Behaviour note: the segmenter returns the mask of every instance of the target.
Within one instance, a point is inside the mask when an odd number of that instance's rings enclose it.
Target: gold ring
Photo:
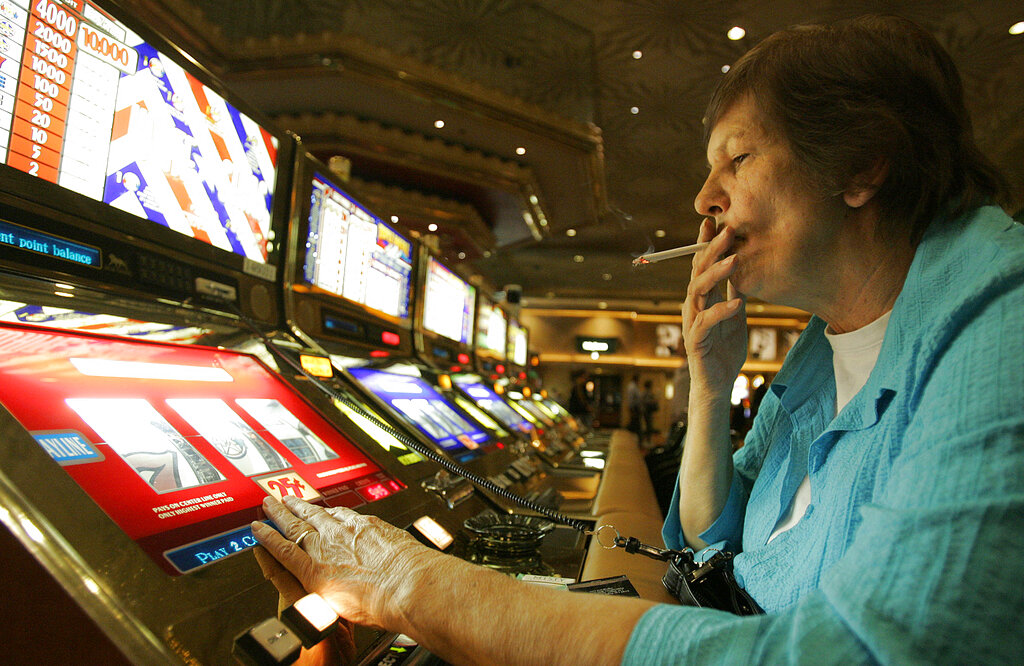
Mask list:
[[[316,530],[311,528],[304,531],[294,540],[294,543],[301,548],[302,546],[302,542],[309,534],[317,532]]]

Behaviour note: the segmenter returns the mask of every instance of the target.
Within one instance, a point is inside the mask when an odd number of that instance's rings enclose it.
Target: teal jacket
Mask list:
[[[902,291],[895,304],[875,368],[862,389],[834,419],[835,391],[831,351],[821,319],[812,318],[764,398],[746,445],[735,454],[731,495],[721,515],[700,538],[734,552],[737,577],[768,614],[742,618],[718,611],[661,605],[645,613],[633,632],[623,663],[836,663],[1007,663],[1019,661],[1024,642],[1024,229],[996,207],[983,207],[956,220],[933,223],[919,246]],[[802,521],[767,545],[768,537],[806,474],[810,476],[812,501]],[[677,487],[663,533],[668,547],[682,546]]]

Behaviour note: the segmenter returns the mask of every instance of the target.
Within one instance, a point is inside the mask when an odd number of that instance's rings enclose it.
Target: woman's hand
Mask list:
[[[416,574],[440,556],[423,546],[407,533],[373,516],[364,516],[345,508],[323,508],[288,496],[283,504],[269,497],[264,500],[263,507],[268,516],[281,530],[285,536],[258,521],[252,525],[254,534],[268,553],[294,576],[304,589],[321,595],[339,615],[355,623],[400,631],[402,601],[414,594]],[[305,533],[300,546],[293,541]]]
[[[711,400],[730,396],[734,381],[746,359],[747,349],[747,336],[744,300],[727,281],[736,268],[736,255],[720,258],[731,248],[735,233],[726,226],[715,236],[713,223],[710,218],[705,218],[701,225],[698,242],[711,241],[710,245],[694,256],[691,276],[683,309],[683,335],[691,376],[691,397],[701,397]]]

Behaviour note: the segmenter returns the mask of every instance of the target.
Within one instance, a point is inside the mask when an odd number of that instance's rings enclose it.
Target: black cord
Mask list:
[[[584,533],[590,532],[590,526],[587,522],[569,517],[499,486],[488,479],[469,470],[450,458],[433,450],[389,425],[348,396],[337,392],[309,372],[275,345],[258,326],[235,307],[240,318],[263,342],[272,353],[311,381],[314,386],[331,398],[340,402],[381,429],[418,454],[438,464],[451,473],[464,477],[474,485],[538,513],[558,523],[564,524]]]

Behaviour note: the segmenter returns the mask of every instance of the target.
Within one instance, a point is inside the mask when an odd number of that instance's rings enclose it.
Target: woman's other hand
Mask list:
[[[698,242],[711,241],[706,248],[694,256],[690,280],[682,312],[683,335],[691,376],[691,398],[712,400],[730,397],[734,381],[746,359],[747,351],[747,335],[744,300],[727,281],[736,268],[736,255],[724,256],[732,246],[734,232],[725,226],[716,236],[712,220],[706,217],[701,225]]]

